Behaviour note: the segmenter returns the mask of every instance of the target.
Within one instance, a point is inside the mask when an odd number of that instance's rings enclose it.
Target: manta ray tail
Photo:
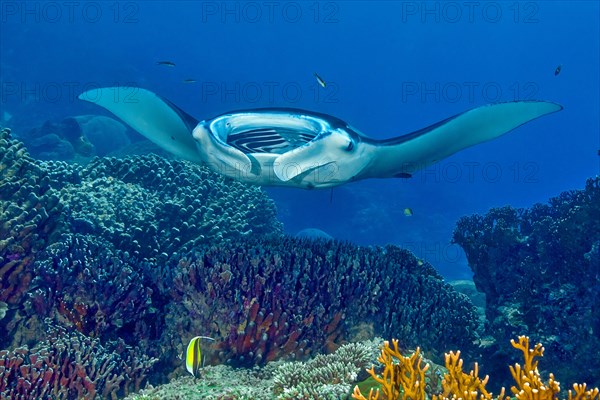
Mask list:
[[[371,166],[368,170],[368,177],[406,177],[416,171],[443,159],[461,150],[496,138],[528,122],[545,115],[562,110],[562,106],[555,103],[542,101],[516,101],[504,103],[492,104],[472,109],[439,122],[428,127],[405,135],[390,139],[373,141],[377,153]]]
[[[121,119],[133,129],[164,149],[187,160],[200,162],[192,132],[198,121],[167,100],[145,89],[134,87],[106,87],[87,91],[79,95],[79,99],[97,104],[111,112]]]

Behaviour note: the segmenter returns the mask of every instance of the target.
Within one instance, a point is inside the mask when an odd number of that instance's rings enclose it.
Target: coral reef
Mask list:
[[[38,343],[34,349],[23,347],[10,351],[0,351],[0,396],[4,399],[76,399],[115,398],[119,394],[126,394],[139,389],[155,360],[139,354],[139,350],[126,346],[122,343],[109,343],[103,347],[99,341],[76,332],[72,332],[50,325],[47,339]]]
[[[31,347],[47,336],[42,319],[47,316],[55,323],[95,337],[104,342],[121,338],[132,344],[142,345],[148,353],[159,348],[152,342],[160,338],[164,322],[165,300],[147,275],[159,270],[169,256],[176,256],[201,243],[216,243],[242,239],[251,233],[256,236],[281,234],[281,224],[275,219],[275,206],[259,188],[242,185],[215,175],[200,167],[184,162],[163,160],[155,156],[133,157],[126,160],[96,159],[86,166],[73,165],[58,161],[44,162],[33,160],[20,142],[11,139],[9,130],[1,130],[0,137],[0,212],[2,216],[0,247],[0,340],[3,349],[14,349],[24,345]]]
[[[280,238],[276,240],[258,241],[198,248],[187,256],[171,258],[159,271],[153,269],[152,277],[159,294],[170,297],[162,342],[167,348],[181,351],[191,337],[199,333],[216,339],[209,363],[230,363],[236,366],[253,366],[282,358],[303,359],[322,351],[330,352],[352,337],[353,328],[367,324],[372,326],[376,335],[397,335],[404,347],[413,347],[420,342],[427,350],[438,354],[458,345],[472,351],[476,338],[477,317],[470,301],[447,285],[429,264],[420,264],[410,252],[391,246],[384,249],[363,248],[347,243]]]
[[[375,360],[382,338],[360,343],[353,343],[341,346],[336,352],[328,355],[320,355],[307,362],[271,362],[262,367],[247,369],[233,368],[225,365],[209,366],[201,369],[201,376],[197,379],[187,376],[178,378],[165,385],[144,389],[139,393],[126,398],[130,400],[172,400],[184,398],[190,400],[246,399],[250,400],[297,399],[318,400],[347,398],[351,391],[351,386],[367,365]]]
[[[496,375],[502,373],[510,348],[504,344],[518,333],[526,332],[537,340],[546,343],[550,351],[549,364],[559,366],[569,362],[569,368],[555,370],[556,375],[562,380],[574,380],[575,374],[594,385],[600,385],[600,338],[597,334],[600,330],[600,260],[598,256],[600,245],[600,177],[586,181],[585,189],[567,192],[549,200],[549,204],[536,204],[530,209],[499,208],[490,210],[485,216],[473,215],[459,220],[453,239],[465,250],[477,289],[486,294],[486,332],[492,339],[487,352],[485,367]],[[505,379],[511,378],[505,372]]]
[[[44,248],[61,229],[62,206],[56,191],[51,188],[49,178],[42,167],[29,157],[22,143],[10,139],[10,130],[4,128],[0,133],[0,222],[0,282],[0,301],[13,305],[21,302],[33,277],[31,269],[35,254]]]
[[[385,342],[380,356],[377,360],[384,365],[384,371],[381,376],[376,373],[373,366],[369,371],[373,378],[382,384],[382,391],[371,390],[367,398],[356,385],[352,397],[357,400],[379,400],[382,393],[385,400],[409,399],[414,400],[423,400],[430,398],[437,400],[463,399],[468,400],[510,400],[510,396],[505,396],[505,388],[501,389],[496,397],[485,388],[490,376],[480,379],[478,363],[469,373],[463,372],[463,361],[460,357],[460,351],[446,353],[445,358],[445,364],[447,371],[442,381],[443,392],[439,393],[427,392],[424,385],[425,375],[429,365],[421,365],[422,360],[418,350],[409,357],[404,357],[398,350],[397,341],[394,340],[392,349],[389,342]],[[520,335],[518,343],[511,339],[511,345],[523,353],[524,365],[517,364],[508,367],[516,385],[511,386],[511,391],[517,400],[557,400],[560,387],[553,374],[549,374],[547,383],[543,380],[538,369],[538,362],[536,358],[543,356],[544,348],[539,343],[531,350],[528,337]],[[568,390],[568,400],[577,399],[595,400],[599,398],[599,388],[587,389],[587,384],[573,384],[574,391]]]
[[[249,235],[280,235],[283,227],[277,220],[275,206],[258,187],[251,187],[217,175],[200,166],[182,161],[170,161],[154,155],[123,158],[97,158],[84,167],[78,167],[74,174],[61,173],[62,179],[53,179],[54,188],[60,189],[61,200],[69,210],[70,217],[69,222],[81,233],[94,234],[112,242],[117,248],[140,258],[156,257],[164,253],[163,257],[174,252],[184,252],[199,244],[221,240],[239,239]],[[58,171],[64,168],[64,164],[52,163],[52,169]]]
[[[32,289],[25,304],[25,310],[32,312],[31,317],[50,317],[55,321],[64,323],[87,335],[106,339],[127,338],[131,342],[152,336],[151,332],[155,327],[157,310],[152,307],[152,289],[144,284],[144,280],[137,269],[138,261],[126,253],[116,249],[109,243],[95,236],[74,235],[70,234],[64,236],[62,240],[48,246],[43,257],[34,264],[35,278],[32,283]]]

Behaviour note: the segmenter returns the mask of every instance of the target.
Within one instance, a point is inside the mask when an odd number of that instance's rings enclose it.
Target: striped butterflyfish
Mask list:
[[[213,341],[216,339],[204,336],[196,336],[191,339],[188,345],[186,353],[186,370],[196,378],[200,369],[204,367],[205,360],[206,356],[203,353],[201,347],[201,341],[205,339]]]

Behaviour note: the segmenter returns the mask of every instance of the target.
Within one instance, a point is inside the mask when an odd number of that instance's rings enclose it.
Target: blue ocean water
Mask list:
[[[2,1],[0,11],[0,119],[16,133],[73,115],[109,113],[77,99],[78,94],[90,88],[112,85],[140,86],[161,94],[200,120],[232,110],[260,107],[300,107],[340,117],[367,135],[381,139],[414,131],[462,111],[489,103],[519,99],[543,99],[563,104],[564,110],[525,125],[504,137],[463,151],[407,179],[372,180],[349,184],[330,190],[266,189],[276,202],[285,231],[292,234],[307,228],[319,228],[334,237],[364,245],[397,244],[430,261],[447,278],[470,277],[464,252],[450,241],[457,218],[501,206],[528,207],[566,190],[582,188],[586,179],[599,173],[599,6],[597,1],[433,2],[393,1],[254,2],[180,1],[23,2]],[[321,88],[313,75],[315,71],[328,85]],[[173,67],[156,64],[165,60],[177,64]],[[405,207],[413,210],[413,216],[404,216]]]
[[[0,0],[0,398],[76,398],[112,398],[138,391],[145,383],[177,387],[204,400],[213,389],[225,398],[273,398],[297,390],[291,382],[273,378],[280,369],[243,370],[276,361],[306,360],[341,348],[375,338],[398,339],[404,352],[419,346],[430,361],[442,365],[445,352],[460,349],[468,369],[476,359],[493,392],[514,383],[507,366],[520,359],[511,338],[527,349],[541,341],[548,351],[539,367],[544,380],[552,370],[564,388],[560,399],[575,381],[598,387],[600,380],[600,17],[599,1],[22,1]],[[114,96],[128,96],[130,87],[144,88],[166,99],[140,122],[130,114],[123,117],[149,130],[173,104],[201,121],[235,110],[278,107],[302,109],[346,120],[343,129],[381,140],[411,133],[482,106],[518,100],[546,100],[564,108],[529,122],[498,138],[467,148],[407,177],[363,180],[325,189],[251,187],[174,158],[119,121],[114,113],[78,98],[81,93],[103,87],[121,87]],[[339,132],[312,141],[292,130],[240,129],[238,146],[270,138],[291,147],[339,140]],[[343,371],[353,378],[327,379],[326,388],[347,399],[354,385],[365,381],[366,357]],[[430,364],[427,394],[441,393],[437,367]],[[188,131],[164,130],[176,144],[189,140]],[[137,91],[144,105],[156,97]],[[251,374],[263,380],[259,385],[245,381]],[[488,120],[470,119],[489,128]],[[369,140],[350,142],[355,149]],[[426,141],[436,129],[417,138]],[[321,373],[305,364],[306,373]],[[237,390],[255,390],[244,397]],[[500,124],[515,116],[507,112]],[[151,151],[160,155],[137,157]]]

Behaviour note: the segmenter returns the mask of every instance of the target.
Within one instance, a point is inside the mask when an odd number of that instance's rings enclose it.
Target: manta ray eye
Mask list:
[[[352,151],[354,147],[354,142],[352,141],[351,140],[347,148],[346,147],[346,151]]]

